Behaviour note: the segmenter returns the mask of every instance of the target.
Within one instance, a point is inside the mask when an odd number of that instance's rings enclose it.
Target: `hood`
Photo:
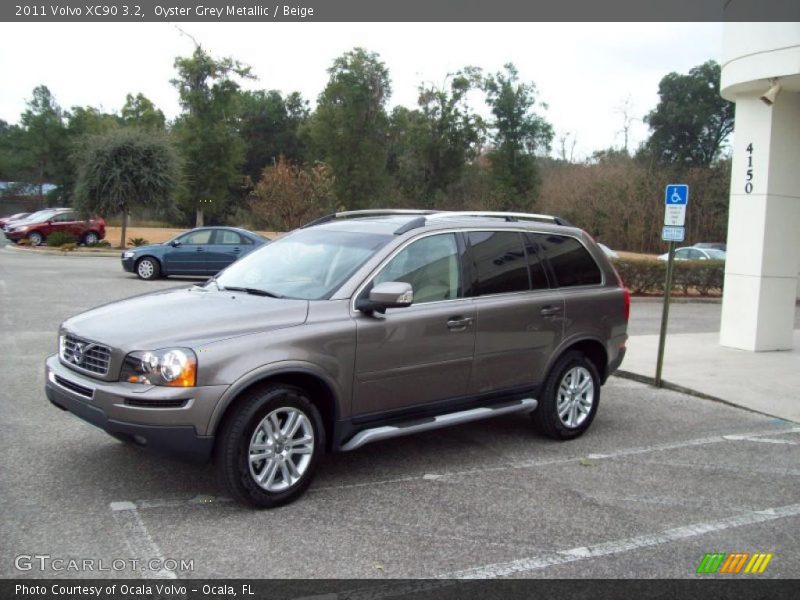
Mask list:
[[[240,335],[300,325],[306,321],[309,301],[270,298],[229,291],[208,291],[198,288],[181,288],[143,295],[104,305],[80,314],[65,321],[63,327],[78,336],[126,351],[141,350],[153,350],[169,346],[193,346]]]

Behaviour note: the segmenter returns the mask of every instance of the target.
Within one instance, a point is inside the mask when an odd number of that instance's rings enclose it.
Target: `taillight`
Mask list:
[[[612,268],[617,279],[619,287],[623,289],[624,316],[626,321],[629,321],[631,301],[631,294],[629,289],[625,285],[619,273],[612,263]]]

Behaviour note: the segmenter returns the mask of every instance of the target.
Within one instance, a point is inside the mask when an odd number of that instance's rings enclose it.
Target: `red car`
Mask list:
[[[3,228],[8,222],[16,220],[20,220],[29,216],[32,213],[26,213],[18,213],[5,217],[0,218],[0,228]]]
[[[5,231],[6,237],[15,243],[24,238],[28,239],[33,245],[40,245],[52,234],[59,231],[70,233],[81,243],[88,245],[94,244],[105,237],[105,220],[101,217],[94,217],[88,220],[82,219],[75,211],[54,210],[41,212],[38,217],[32,220],[30,219],[14,224]]]

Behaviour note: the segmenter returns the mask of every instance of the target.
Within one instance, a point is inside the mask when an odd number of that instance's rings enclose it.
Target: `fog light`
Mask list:
[[[135,434],[134,436],[133,434],[133,441],[139,445],[142,446],[146,446],[147,444],[147,439],[139,434]]]

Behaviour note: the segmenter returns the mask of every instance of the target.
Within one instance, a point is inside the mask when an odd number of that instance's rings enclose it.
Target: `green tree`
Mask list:
[[[334,189],[339,204],[354,209],[369,207],[379,198],[387,183],[386,175],[388,119],[385,109],[391,90],[388,70],[376,54],[361,48],[355,48],[336,59],[328,71],[330,78],[318,101],[318,107],[310,123],[310,136],[316,156],[331,168],[335,177]]]
[[[690,70],[688,76],[672,72],[665,76],[659,84],[660,103],[644,119],[652,131],[651,135],[640,155],[649,156],[657,163],[688,167],[710,166],[720,155],[729,134],[733,131],[734,119],[734,105],[720,97],[720,67],[715,61],[709,61]]]
[[[25,133],[23,146],[30,179],[38,185],[40,196],[43,184],[49,181],[60,184],[60,176],[64,172],[68,158],[63,112],[46,86],[41,85],[34,88],[32,98],[27,104],[27,110],[22,113],[20,121]]]
[[[533,112],[537,94],[535,83],[520,82],[518,71],[512,63],[504,65],[504,71],[485,77],[484,84],[487,103],[494,118],[491,124],[494,148],[488,153],[496,195],[496,207],[504,210],[515,209],[527,210],[533,207],[540,180],[536,163],[536,154],[549,151],[553,136],[552,126],[542,117]]]
[[[126,95],[126,101],[121,111],[121,122],[126,126],[134,126],[151,131],[164,131],[166,126],[166,121],[163,112],[154,105],[155,104],[140,92],[135,97],[130,93]]]
[[[80,210],[105,214],[122,214],[122,226],[120,249],[125,247],[128,217],[132,207],[150,207],[167,213],[173,208],[172,195],[176,188],[179,170],[177,154],[163,134],[125,128],[90,137],[82,149],[74,205]]]
[[[284,97],[276,90],[266,91],[261,90],[253,92],[245,92],[241,94],[240,132],[246,146],[244,168],[244,173],[254,182],[259,180],[265,167],[277,164],[278,159],[281,155],[293,163],[303,163],[305,158],[305,147],[300,132],[309,115],[308,104],[297,91]]]
[[[25,132],[17,125],[10,125],[5,120],[0,120],[0,180],[5,181],[19,181],[21,172],[24,171],[24,140]]]
[[[241,169],[244,159],[245,147],[238,131],[239,85],[235,79],[252,78],[248,67],[230,58],[214,59],[198,45],[191,57],[175,59],[175,66],[179,75],[171,82],[178,89],[181,105],[185,111],[179,118],[174,127],[184,164],[183,184],[179,196],[179,201],[186,211],[194,212],[196,226],[202,226],[206,215],[213,217],[224,215],[228,210],[236,188],[241,189],[243,182]]]
[[[419,87],[418,111],[409,111],[401,107],[392,112],[390,128],[389,172],[394,174],[403,193],[414,203],[431,209],[446,197],[447,189],[462,178],[466,165],[477,157],[483,138],[484,125],[482,119],[472,111],[466,101],[467,95],[481,81],[478,69],[468,68],[453,75],[449,75],[449,89],[426,86]]]

